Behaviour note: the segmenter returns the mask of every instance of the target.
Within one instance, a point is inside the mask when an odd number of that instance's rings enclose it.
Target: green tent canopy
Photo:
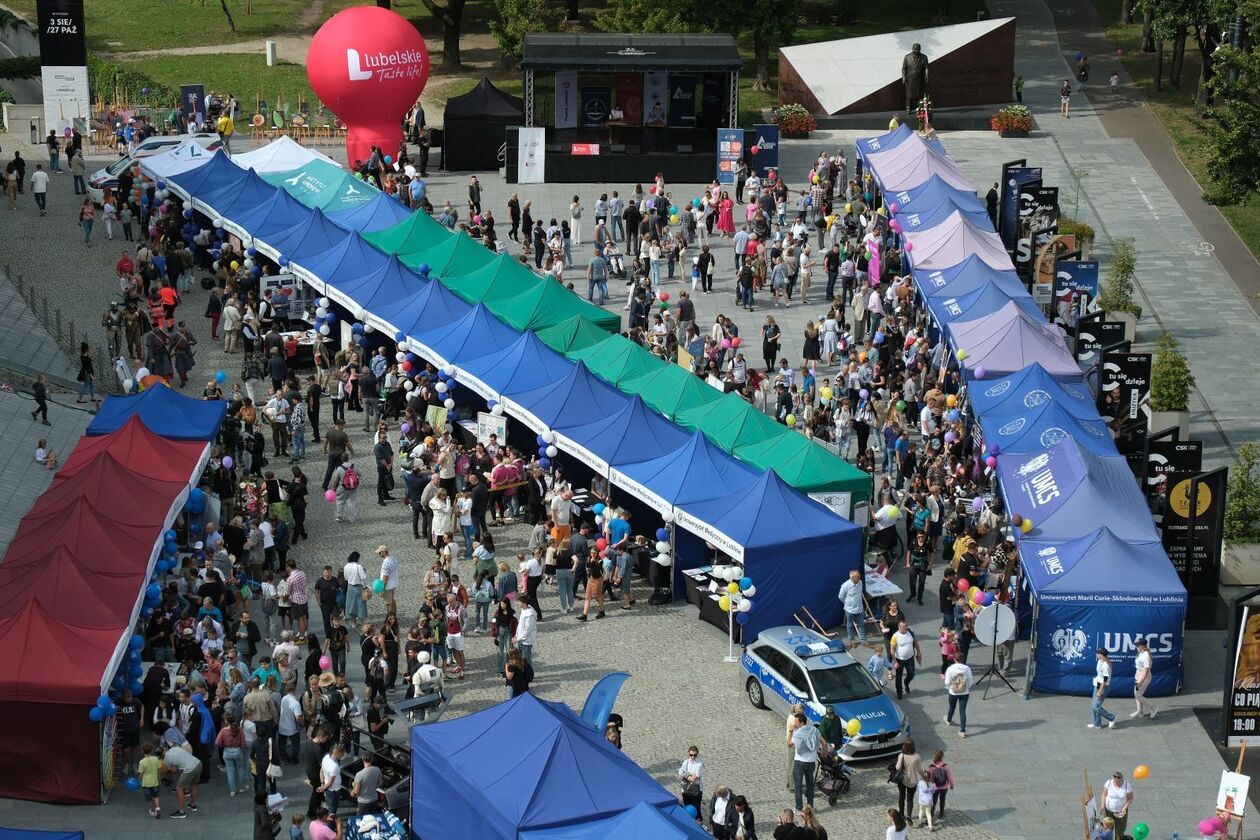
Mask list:
[[[871,489],[871,478],[867,473],[849,464],[820,445],[798,433],[788,432],[778,438],[739,446],[733,452],[736,456],[762,469],[773,469],[785,482],[805,493],[839,491],[852,493],[855,501],[869,500]]]
[[[387,254],[395,254],[418,251],[440,244],[453,235],[425,212],[414,212],[407,218],[395,225],[381,230],[363,234],[366,240]]]
[[[399,253],[398,258],[407,266],[418,269],[421,264],[428,264],[431,277],[444,278],[449,275],[468,274],[486,265],[496,258],[495,253],[466,235],[453,235],[433,246],[412,251]],[[500,255],[505,259],[510,259],[504,255]]]
[[[306,206],[332,212],[357,208],[373,200],[379,192],[376,187],[353,176],[340,167],[325,160],[315,160],[297,169],[263,175],[263,180],[275,187],[285,190],[294,198]]]
[[[538,331],[537,336],[541,341],[552,349],[574,359],[573,354],[600,342],[609,337],[609,333],[588,318],[579,315],[571,317],[557,324]]]
[[[568,354],[570,360],[582,360],[590,371],[611,384],[619,386],[624,382],[657,372],[665,363],[638,344],[620,335],[606,335],[603,340],[582,350]]]
[[[467,272],[446,271],[438,275],[445,286],[469,303],[499,301],[516,296],[542,285],[543,279],[522,266],[507,254],[498,254],[483,265]]]
[[[638,394],[644,403],[672,419],[679,411],[719,400],[722,394],[686,369],[674,364],[662,364],[657,370],[626,381],[618,386],[622,391]]]
[[[545,278],[515,296],[486,300],[488,308],[508,324],[520,330],[534,330],[557,324],[567,319],[587,312],[590,305],[558,282]],[[609,314],[597,310],[596,316]],[[524,273],[532,275],[528,270],[523,268]]]
[[[680,412],[675,420],[686,429],[703,431],[714,444],[729,452],[733,452],[739,447],[777,439],[789,433],[787,429],[753,406],[733,391],[724,395],[719,400]]]

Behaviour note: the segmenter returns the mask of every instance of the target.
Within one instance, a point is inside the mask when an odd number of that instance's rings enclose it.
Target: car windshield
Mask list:
[[[882,689],[864,668],[855,663],[835,668],[819,670],[809,671],[819,702],[828,705],[865,699],[882,694]]]
[[[133,163],[131,156],[124,156],[106,168],[106,171],[113,176],[117,176]]]

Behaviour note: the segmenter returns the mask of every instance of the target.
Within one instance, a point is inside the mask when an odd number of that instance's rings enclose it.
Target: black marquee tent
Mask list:
[[[504,141],[505,129],[510,126],[521,126],[524,120],[522,101],[497,89],[488,79],[484,77],[473,89],[464,95],[450,99],[446,105],[444,115],[443,168],[447,170],[491,170],[500,168],[499,150]]]

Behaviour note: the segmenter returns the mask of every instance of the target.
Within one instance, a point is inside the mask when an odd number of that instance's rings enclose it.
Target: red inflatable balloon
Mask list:
[[[393,154],[402,138],[401,123],[406,113],[417,101],[429,76],[430,62],[425,41],[412,24],[396,12],[374,6],[356,6],[334,15],[316,33],[307,52],[308,79],[315,93],[347,126],[347,155],[349,163],[370,158],[372,146],[378,146],[383,154]]]

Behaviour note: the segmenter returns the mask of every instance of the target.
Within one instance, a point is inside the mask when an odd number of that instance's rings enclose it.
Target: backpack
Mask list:
[[[935,787],[942,788],[948,784],[948,774],[944,766],[933,766],[931,769],[931,778]]]
[[[342,484],[347,490],[352,491],[358,488],[360,479],[357,470],[353,464],[346,464],[343,473]]]

